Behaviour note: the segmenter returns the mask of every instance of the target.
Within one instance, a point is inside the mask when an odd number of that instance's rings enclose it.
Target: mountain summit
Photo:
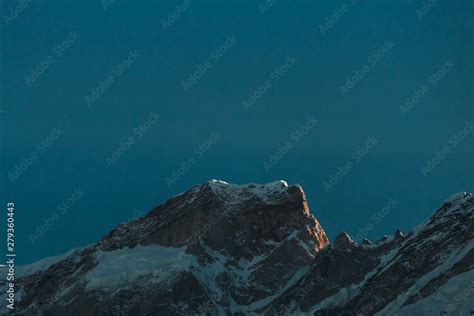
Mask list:
[[[375,243],[365,242],[359,244],[344,232],[338,236],[332,246],[316,218],[311,215],[303,189],[299,186],[289,186],[284,180],[263,184],[234,185],[218,180],[212,180],[172,198],[136,221],[119,225],[95,244],[51,260],[42,261],[25,268],[17,283],[17,315],[259,315],[438,315],[442,314],[467,315],[474,311],[474,222],[473,218],[474,198],[470,193],[459,193],[447,200],[428,220],[406,235],[399,231]]]

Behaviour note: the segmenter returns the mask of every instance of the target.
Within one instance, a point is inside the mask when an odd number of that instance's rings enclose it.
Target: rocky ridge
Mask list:
[[[341,233],[331,245],[320,224],[310,213],[304,192],[300,186],[289,186],[283,180],[267,184],[232,185],[218,180],[212,180],[170,199],[138,220],[118,226],[96,243],[45,263],[30,266],[17,282],[17,315],[258,315],[438,315],[443,314],[470,315],[474,296],[474,222],[473,217],[474,199],[471,193],[458,193],[447,200],[428,220],[406,235],[399,231],[374,243],[366,241],[358,243],[345,233]]]

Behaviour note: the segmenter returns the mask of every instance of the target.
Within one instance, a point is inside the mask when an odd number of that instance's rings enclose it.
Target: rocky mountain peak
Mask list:
[[[174,197],[152,210],[147,215],[132,222],[119,225],[95,244],[70,256],[42,273],[33,274],[25,279],[45,288],[43,295],[37,296],[29,290],[22,303],[34,306],[42,305],[38,300],[49,301],[72,300],[76,294],[83,298],[107,292],[105,301],[117,299],[116,295],[108,292],[114,287],[125,289],[130,284],[141,282],[137,289],[152,291],[162,302],[169,291],[168,286],[161,289],[159,285],[168,280],[183,280],[179,291],[188,291],[189,287],[195,287],[192,292],[202,295],[202,299],[228,306],[244,306],[264,304],[265,299],[282,291],[282,285],[290,282],[312,262],[316,254],[329,243],[326,234],[316,219],[310,214],[305,195],[300,186],[290,186],[282,180],[264,184],[235,185],[219,180],[211,180]],[[69,288],[67,293],[49,293],[45,289],[51,286],[58,289]],[[168,313],[174,313],[173,304],[170,300]],[[74,278],[64,277],[76,270]],[[87,314],[90,310],[84,309],[80,312]],[[194,304],[201,304],[199,299]]]
[[[400,229],[397,229],[394,234],[394,239],[398,241],[399,241],[403,240],[405,236],[404,235]]]
[[[351,249],[355,244],[351,237],[345,232],[342,232],[335,238],[334,243],[334,248],[337,249],[341,249],[345,250],[347,249]]]
[[[328,247],[328,238],[316,219],[311,215],[303,189],[299,185],[290,186],[283,181],[260,184],[235,185],[219,180],[211,180],[170,199],[136,221],[119,225],[95,244],[25,269],[17,283],[18,292],[17,307],[20,315],[163,315],[180,314],[253,315],[257,314],[274,315],[393,315],[466,314],[466,308],[474,309],[474,291],[466,294],[453,285],[454,281],[474,279],[474,197],[465,191],[452,196],[426,221],[405,236],[399,230],[373,244],[367,240],[358,245],[346,232],[337,236],[332,247]],[[462,301],[464,305],[447,307],[449,303]]]

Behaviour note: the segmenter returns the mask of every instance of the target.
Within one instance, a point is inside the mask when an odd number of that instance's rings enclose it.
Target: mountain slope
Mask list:
[[[295,297],[299,298],[293,312],[303,312],[318,315],[442,315],[447,312],[456,315],[470,315],[472,309],[469,304],[474,297],[474,222],[473,218],[474,198],[470,193],[459,193],[448,199],[430,219],[405,236],[399,232],[374,244],[358,245],[348,238],[337,237],[334,247],[330,246],[318,254],[311,266],[310,273],[289,291],[280,297],[281,304],[286,305]],[[470,280],[470,285],[467,289],[461,285],[455,286],[455,280]],[[450,292],[449,297],[441,296],[443,292]],[[302,293],[300,289],[310,289]]]
[[[242,315],[256,314],[279,315],[421,315],[439,315],[446,312],[455,315],[470,315],[474,294],[474,223],[473,219],[474,199],[470,193],[459,193],[450,198],[427,221],[405,236],[398,232],[373,244],[366,242],[358,244],[343,232],[330,246],[326,235],[317,220],[310,214],[304,192],[300,186],[288,186],[283,180],[263,185],[251,184],[239,186],[213,180],[173,198],[138,220],[118,226],[95,244],[58,258],[27,268],[17,284],[17,315],[146,315],[195,314]]]
[[[190,313],[211,308],[242,312],[265,305],[270,296],[278,296],[283,290],[281,285],[292,284],[312,261],[315,254],[327,244],[327,237],[315,218],[310,215],[304,193],[299,186],[289,186],[283,181],[262,185],[234,186],[221,181],[210,181],[168,201],[137,221],[118,226],[97,243],[73,254],[53,265],[48,270],[21,278],[22,293],[19,308],[32,313],[44,312],[49,315],[113,314],[122,311],[124,302],[130,306],[130,314],[139,315],[177,313]]]

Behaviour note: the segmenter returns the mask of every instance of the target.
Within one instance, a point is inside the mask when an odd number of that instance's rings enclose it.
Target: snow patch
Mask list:
[[[127,247],[117,250],[106,252],[100,251],[95,254],[95,258],[98,263],[85,277],[86,283],[86,290],[90,290],[100,288],[117,288],[122,285],[130,285],[139,277],[146,276],[148,281],[155,283],[160,282],[175,275],[178,271],[187,271],[194,257],[186,254],[186,247],[175,248],[156,245],[150,246],[143,246],[139,245],[131,249]]]
[[[448,279],[450,280],[440,287],[431,295],[422,299],[414,304],[408,305],[403,307],[398,311],[397,315],[444,315],[470,315],[474,308],[474,270],[469,271]]]
[[[471,197],[472,199],[472,194],[468,192],[459,192],[455,194],[454,194],[446,200],[445,199],[444,203],[450,203],[451,205],[451,209],[454,208],[456,208],[467,202]]]
[[[17,266],[15,270],[15,274],[17,278],[26,276],[31,275],[37,272],[44,271],[54,264],[62,260],[76,252],[85,248],[84,246],[80,248],[75,248],[70,250],[62,255],[47,257],[30,264],[25,265]]]
[[[207,184],[216,195],[228,205],[231,204],[238,204],[244,201],[256,198],[268,204],[279,204],[279,199],[277,198],[287,191],[288,185],[286,181],[280,180],[265,184],[259,184],[251,183],[242,185],[230,184],[221,180],[210,180]]]
[[[474,240],[471,240],[466,246],[447,258],[444,258],[443,262],[432,270],[421,277],[415,282],[415,284],[406,291],[398,296],[396,299],[389,304],[381,311],[376,315],[381,315],[392,314],[396,311],[400,309],[404,302],[411,296],[417,293],[432,280],[442,275],[452,268],[455,264],[463,259],[474,247]]]

